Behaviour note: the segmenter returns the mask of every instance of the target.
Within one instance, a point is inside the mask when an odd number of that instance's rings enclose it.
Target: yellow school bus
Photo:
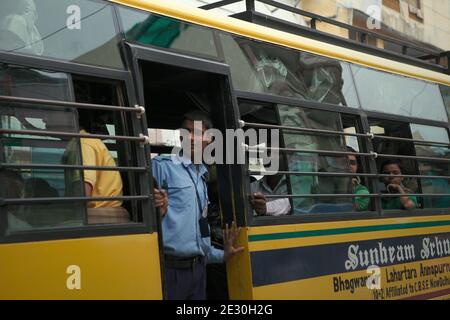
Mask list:
[[[359,44],[262,16],[247,0],[247,11],[236,19],[169,0],[59,0],[34,0],[25,10],[18,0],[7,0],[0,3],[0,299],[164,299],[164,258],[160,215],[153,205],[151,163],[153,155],[170,153],[182,115],[193,108],[208,112],[219,131],[261,129],[279,132],[279,146],[265,146],[265,151],[278,151],[280,167],[273,172],[250,152],[247,163],[219,162],[209,167],[212,178],[209,187],[211,234],[214,245],[221,247],[220,226],[235,221],[242,229],[237,243],[246,249],[225,264],[208,267],[208,297],[236,299],[429,299],[450,297],[450,160],[449,147],[450,77],[447,68],[435,62],[444,59],[443,54],[423,51],[433,58],[432,62]],[[85,197],[82,171],[93,171],[119,172],[124,186],[120,196]],[[102,139],[117,166],[84,165],[81,156],[80,139]],[[402,180],[404,196],[415,200],[415,209],[403,210],[398,196],[383,184],[393,173],[383,171],[383,162],[394,159],[402,170],[393,175]],[[288,212],[267,211],[265,215],[256,214],[250,202],[254,190],[265,190],[267,203],[280,200],[289,207]],[[120,210],[106,213],[91,206],[93,201],[120,201]],[[358,172],[349,171],[349,157],[357,159]],[[246,144],[247,150],[258,146]]]

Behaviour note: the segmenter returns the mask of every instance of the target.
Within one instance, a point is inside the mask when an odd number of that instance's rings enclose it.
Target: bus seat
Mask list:
[[[87,208],[88,220],[88,224],[122,224],[130,222],[130,217],[129,213],[125,208],[121,207],[106,207],[102,208]]]

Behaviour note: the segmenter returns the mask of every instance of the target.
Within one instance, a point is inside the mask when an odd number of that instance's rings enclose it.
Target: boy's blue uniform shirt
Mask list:
[[[157,156],[152,161],[152,165],[153,175],[157,182],[160,188],[167,188],[168,198],[168,207],[167,212],[162,221],[162,232],[165,254],[180,257],[191,257],[201,255],[206,257],[207,263],[220,263],[224,261],[224,254],[223,250],[216,249],[211,244],[210,237],[202,238],[200,231],[199,220],[202,215],[199,208],[205,208],[208,204],[208,197],[206,179],[208,172],[205,166],[202,164],[198,166],[198,174],[194,164],[190,159],[184,158],[177,156]],[[198,192],[198,196],[194,185],[191,176],[196,183]],[[197,202],[200,196],[200,207]]]

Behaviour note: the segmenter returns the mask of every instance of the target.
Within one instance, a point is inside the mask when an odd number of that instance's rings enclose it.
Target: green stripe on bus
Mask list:
[[[431,227],[448,226],[450,225],[450,221],[433,221],[429,222],[410,223],[400,224],[380,225],[372,226],[354,227],[333,229],[317,230],[294,232],[278,233],[272,234],[250,235],[248,238],[250,242],[276,240],[312,237],[319,236],[338,235],[356,233],[372,232],[377,231],[400,230],[405,229],[424,228]]]

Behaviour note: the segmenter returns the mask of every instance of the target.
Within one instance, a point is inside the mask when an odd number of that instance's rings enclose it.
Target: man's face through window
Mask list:
[[[191,159],[193,159],[195,154],[197,159],[202,159],[203,151],[210,142],[210,140],[205,136],[206,128],[200,121],[194,121],[187,119],[185,119],[182,125],[182,129],[186,129],[189,133],[190,145],[190,149]]]

